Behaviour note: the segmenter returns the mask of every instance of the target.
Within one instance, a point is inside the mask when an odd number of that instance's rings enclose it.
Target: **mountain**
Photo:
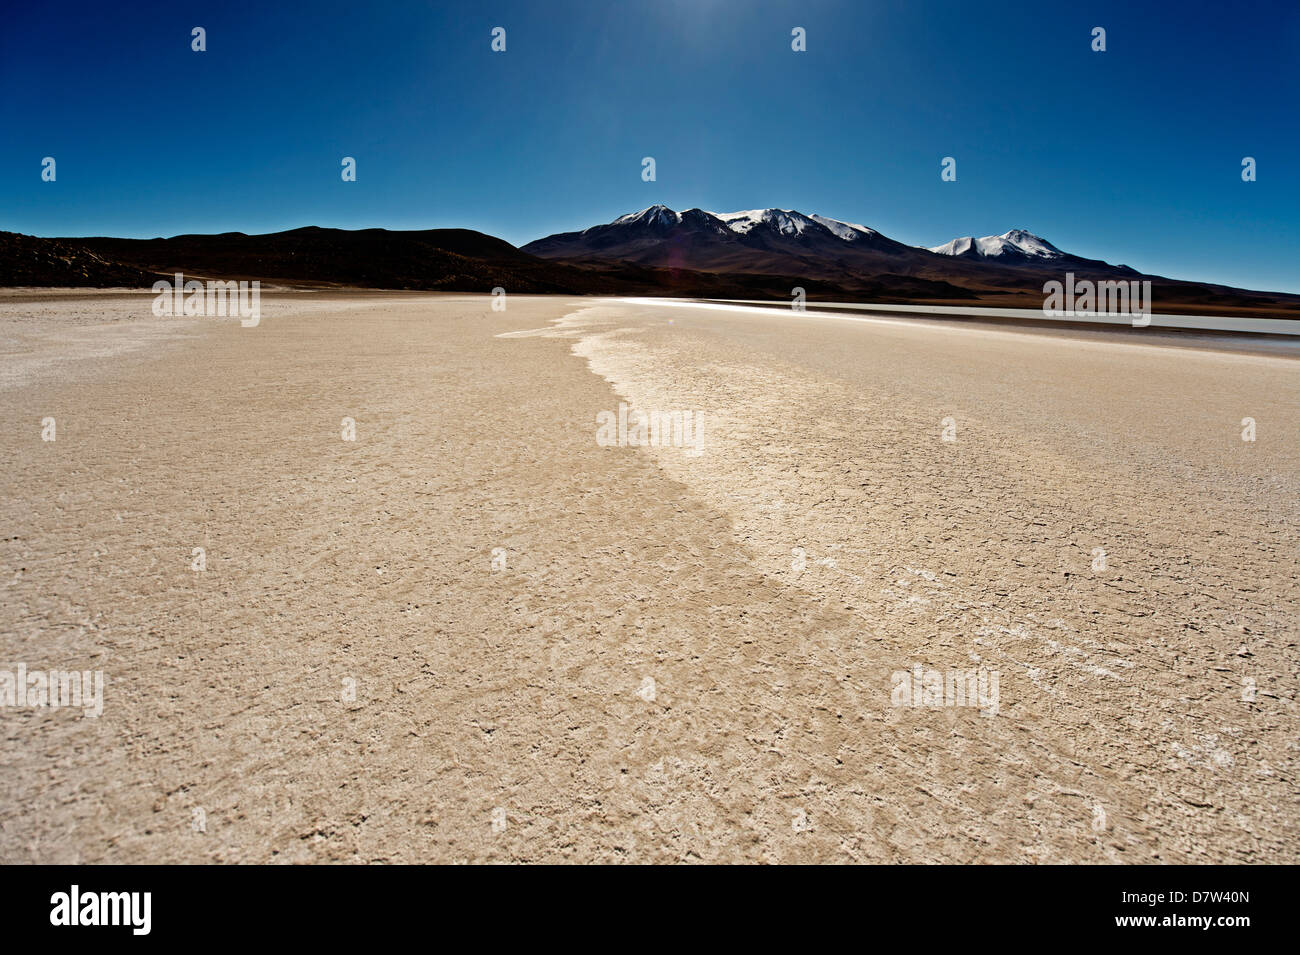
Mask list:
[[[679,213],[659,203],[590,228],[547,236],[521,246],[521,251],[568,265],[614,270],[635,266],[684,274],[759,277],[774,288],[805,287],[812,297],[814,284],[841,297],[875,301],[980,302],[992,305],[1042,307],[1044,275],[1063,276],[1069,270],[1081,281],[1150,279],[1157,311],[1173,312],[1199,307],[1214,311],[1281,310],[1289,317],[1300,307],[1300,297],[1143,275],[1130,267],[1075,255],[1026,230],[1018,228],[998,236],[962,237],[929,249],[900,243],[869,227],[824,216],[774,208],[718,213],[692,208]]]
[[[747,276],[740,280],[682,270],[673,271],[599,264],[573,265],[542,259],[524,252],[501,239],[469,229],[392,230],[378,229],[348,230],[310,226],[276,233],[253,235],[237,232],[181,235],[169,238],[139,239],[92,237],[49,239],[0,232],[0,274],[0,285],[149,287],[156,280],[181,272],[196,278],[249,279],[294,287],[341,287],[485,293],[500,286],[513,293],[620,294],[702,294],[737,297],[770,296],[782,283]],[[42,262],[73,256],[73,267],[54,269]]]
[[[1002,265],[1086,263],[1101,270],[1117,267],[1065,253],[1046,240],[1018,228],[1000,236],[957,238],[944,245],[928,249],[904,245],[868,227],[819,215],[772,208],[725,213],[691,209],[678,213],[663,205],[656,205],[577,232],[560,233],[524,245],[523,251],[551,259],[615,259],[644,265],[674,267],[688,262],[692,268],[737,271],[792,271],[819,274],[867,271],[884,267],[909,274],[935,268],[951,269],[951,264],[935,265],[934,254],[972,262],[995,261]]]
[[[568,271],[530,256],[501,239],[467,229],[396,231],[381,229],[344,230],[312,226],[258,236],[236,232],[207,235],[192,234],[146,240],[99,237],[58,240],[82,246],[103,257],[164,275],[180,271],[197,275],[270,280],[292,284],[320,284],[395,289],[483,291],[498,285],[523,291],[574,291],[561,277]]]
[[[969,260],[995,262],[1006,265],[1015,264],[1047,266],[1055,270],[1090,268],[1096,270],[1113,270],[1126,276],[1138,274],[1124,265],[1113,266],[1103,261],[1090,259],[1064,252],[1048,241],[1024,229],[1014,229],[1000,235],[976,238],[967,236],[954,239],[940,246],[930,247],[928,251],[940,255]]]
[[[1049,242],[1021,229],[995,237],[957,239],[931,250],[903,244],[869,227],[820,215],[775,208],[719,213],[693,208],[679,213],[661,204],[653,206],[583,230],[552,235],[524,245],[522,251],[548,259],[570,263],[619,262],[651,267],[734,274],[789,275],[803,284],[812,279],[830,283],[847,291],[877,287],[893,288],[905,297],[969,298],[990,287],[1041,292],[1042,277],[1029,269],[1006,271],[1010,267],[1050,265],[1112,278],[1134,274],[1131,269],[1064,253]]]
[[[160,277],[170,281],[176,271],[198,279],[251,279],[292,287],[339,287],[487,293],[499,285],[512,293],[703,296],[721,298],[787,298],[795,279],[784,275],[713,273],[681,268],[668,269],[599,261],[572,264],[535,257],[496,237],[467,229],[395,230],[305,227],[282,232],[258,235],[235,232],[142,239],[106,237],[44,238],[0,231],[0,286],[149,288]],[[805,281],[809,294],[831,297],[841,290],[828,283]],[[871,292],[888,295],[889,288],[878,284]]]
[[[381,229],[348,230],[310,227],[254,236],[239,232],[182,235],[169,238],[131,239],[108,237],[46,238],[0,232],[0,286],[149,288],[159,278],[171,279],[177,271],[195,278],[250,279],[291,286],[486,292],[497,286],[524,293],[659,294],[666,290],[652,273],[628,281],[599,269],[584,269],[538,259],[495,237],[467,229],[396,231]]]
[[[792,289],[802,287],[810,300],[1042,307],[1044,279],[1072,271],[1078,280],[1151,279],[1156,311],[1300,316],[1300,296],[1261,292],[1141,275],[1130,268],[1075,256],[1022,229],[990,237],[958,239],[932,250],[902,244],[865,225],[775,208],[720,213],[656,205],[580,231],[549,236],[518,248],[498,238],[468,229],[392,230],[307,227],[269,234],[193,234],[157,239],[43,238],[0,232],[0,286],[145,287],[178,271],[197,279],[255,279],[284,286],[396,289],[485,293],[499,286],[511,293],[654,295],[789,301]]]
[[[963,287],[979,287],[992,278],[1001,285],[1014,278],[989,266],[1047,265],[1076,267],[1115,276],[1132,274],[1130,269],[1067,254],[1026,230],[1014,230],[1002,236],[958,239],[930,250],[900,243],[869,227],[819,215],[774,208],[722,213],[691,209],[679,213],[661,204],[586,229],[549,236],[524,245],[521,250],[544,258],[569,262],[615,261],[659,268],[686,268],[706,272],[780,274],[832,282],[848,289],[872,281],[900,284],[942,283],[930,289],[963,298]],[[1011,284],[1041,287],[1041,280],[1025,274]]]
[[[655,204],[639,212],[618,217],[611,222],[575,232],[557,234],[523,245],[522,251],[548,259],[592,259],[616,260],[654,267],[688,267],[707,271],[776,272],[798,273],[844,271],[835,267],[842,258],[857,263],[869,259],[882,263],[895,258],[903,262],[916,256],[917,250],[886,237],[872,229],[817,215],[805,215],[793,210],[768,209],[716,214],[695,208],[679,212]]]
[[[627,254],[629,249],[611,247],[613,254],[578,263],[537,256],[492,236],[466,229],[399,231],[380,229],[348,230],[308,227],[253,236],[238,232],[142,240],[102,237],[56,240],[79,245],[104,258],[167,276],[179,270],[199,277],[256,278],[294,285],[340,285],[366,288],[485,292],[499,286],[518,293],[667,294],[748,297],[788,296],[790,287],[802,281],[814,295],[806,267],[786,274],[781,257],[773,258],[774,269],[694,267],[668,256]],[[673,231],[680,250],[686,240],[695,239],[701,252],[717,238],[710,230],[718,229],[738,239],[746,227],[738,222],[738,233],[698,209],[679,214],[660,205],[620,219],[608,226],[589,231],[589,240],[599,246],[601,228],[609,228],[609,238],[648,250],[661,249],[666,231]],[[735,264],[743,263],[764,241],[779,245],[774,225],[757,228],[736,253]],[[818,235],[807,238],[844,244],[822,225],[811,223]],[[813,256],[824,255],[813,243],[807,249]],[[816,287],[827,293],[835,286],[824,283]],[[945,289],[918,286],[922,291],[934,293]],[[908,247],[884,240],[904,252]]]
[[[1045,261],[1052,262],[1068,257],[1049,242],[1023,229],[1015,229],[998,236],[988,236],[980,238],[967,237],[957,238],[928,250],[936,254],[974,258],[997,258],[1003,261]]]
[[[785,298],[796,285],[813,294],[813,285],[836,289],[837,294],[855,296],[893,295],[908,299],[968,299],[971,293],[940,276],[923,275],[924,268],[937,260],[931,253],[897,242],[867,227],[818,215],[808,215],[792,210],[764,209],[719,214],[695,208],[677,212],[660,204],[583,230],[549,236],[524,245],[520,250],[547,259],[571,264],[614,263],[675,271],[686,270],[732,276],[770,276]]]
[[[8,232],[0,232],[0,286],[75,287],[140,287],[150,285],[154,278],[145,271],[107,259],[72,241],[41,238]]]

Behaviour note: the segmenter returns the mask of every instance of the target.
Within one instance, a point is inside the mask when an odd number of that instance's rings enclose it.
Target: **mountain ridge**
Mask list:
[[[1300,316],[1300,296],[1140,275],[1132,269],[1074,256],[1023,229],[990,238],[1006,242],[998,255],[942,254],[900,243],[864,225],[795,210],[770,208],[720,213],[655,205],[579,231],[549,236],[518,248],[499,238],[469,229],[388,230],[381,228],[350,230],[311,226],[264,234],[230,232],[135,240],[111,237],[43,238],[0,231],[0,287],[147,287],[178,272],[200,279],[255,279],[292,288],[357,288],[484,293],[500,286],[511,293],[662,296],[789,301],[794,288],[803,288],[810,300],[930,304],[981,304],[1000,307],[1041,308],[1045,279],[1073,271],[1079,280],[1151,279],[1155,311]],[[968,238],[952,250],[966,253],[981,240]],[[1046,254],[1014,256],[1010,249]]]
[[[1045,276],[1063,277],[1068,270],[1081,280],[1100,281],[1150,280],[1157,291],[1156,301],[1166,308],[1195,308],[1199,302],[1210,308],[1300,308],[1300,296],[1235,288],[1141,273],[1129,266],[1076,255],[1021,227],[996,236],[961,237],[931,248],[903,244],[870,227],[824,216],[774,207],[719,213],[693,208],[678,212],[661,203],[577,231],[557,233],[525,243],[520,250],[549,260],[573,265],[611,268],[621,265],[733,275],[797,276],[801,287],[817,281],[851,294],[865,287],[899,288],[898,297],[906,300],[979,299],[1023,307],[1036,299],[1041,306]]]

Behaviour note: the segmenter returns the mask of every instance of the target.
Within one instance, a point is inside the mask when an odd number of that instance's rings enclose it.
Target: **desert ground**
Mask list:
[[[0,668],[103,670],[103,710],[0,707],[0,856],[7,862],[833,862],[1058,863],[1300,862],[1297,529],[1300,525],[1300,364],[1294,358],[938,322],[885,321],[582,298],[510,297],[498,312],[488,296],[358,293],[265,295],[257,328],[222,318],[155,319],[146,294],[0,294],[3,497],[0,503]],[[620,406],[702,415],[699,446],[601,446],[596,417]],[[914,669],[997,672],[997,707],[896,705],[895,676]]]

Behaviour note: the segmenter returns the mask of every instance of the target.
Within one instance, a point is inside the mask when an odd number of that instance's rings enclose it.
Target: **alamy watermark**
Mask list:
[[[149,935],[151,930],[151,892],[130,891],[106,892],[81,891],[79,885],[73,884],[68,892],[56,892],[50,896],[51,911],[48,919],[52,926],[129,926],[135,936]]]
[[[178,315],[216,317],[240,317],[242,327],[256,327],[260,321],[260,281],[222,281],[210,280],[205,283],[194,279],[186,281],[182,273],[175,273],[175,283],[159,280],[153,284],[152,291],[157,294],[152,307],[153,314],[158,317]]]
[[[891,702],[896,707],[977,707],[983,716],[994,717],[999,710],[999,671],[984,668],[939,670],[924,668],[917,663],[909,670],[894,671],[891,675]]]
[[[617,412],[603,411],[596,414],[597,429],[596,440],[600,447],[624,446],[643,447],[649,446],[686,448],[696,455],[700,452],[704,414],[697,411],[677,411],[665,412],[653,410],[647,412],[631,409],[624,403],[620,403]]]
[[[1046,317],[1074,317],[1080,315],[1112,314],[1130,317],[1134,327],[1147,327],[1151,320],[1151,281],[1085,280],[1076,282],[1074,273],[1067,271],[1065,283],[1052,279],[1043,285],[1044,301],[1043,312]]]
[[[80,707],[88,718],[97,718],[103,713],[104,691],[104,675],[102,670],[88,671],[74,671],[53,670],[28,672],[26,663],[19,663],[14,670],[0,668],[0,707],[41,708]]]

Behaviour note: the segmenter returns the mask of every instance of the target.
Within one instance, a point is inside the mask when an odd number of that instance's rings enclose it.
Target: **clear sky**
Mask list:
[[[862,223],[912,245],[1025,228],[1072,252],[1175,277],[1300,293],[1300,4],[1293,0],[1233,3],[860,0],[785,3],[748,0],[598,0],[292,4],[222,2],[109,4],[72,2],[8,4],[0,22],[0,229],[43,235],[157,236],[193,232],[266,232],[302,226],[477,229],[519,244],[552,232],[579,229],[655,203],[725,211],[776,206]],[[357,158],[357,182],[339,178],[343,156]],[[957,182],[940,181],[940,160],[957,159]],[[791,29],[807,30],[807,53],[791,51]],[[57,159],[57,182],[41,182],[41,160]],[[207,51],[190,50],[193,26],[207,29]],[[1245,155],[1258,160],[1258,181],[1240,179]],[[643,156],[656,158],[657,182],[641,181]],[[491,52],[491,29],[506,28],[506,52]],[[1090,49],[1095,25],[1107,29],[1107,52]]]

